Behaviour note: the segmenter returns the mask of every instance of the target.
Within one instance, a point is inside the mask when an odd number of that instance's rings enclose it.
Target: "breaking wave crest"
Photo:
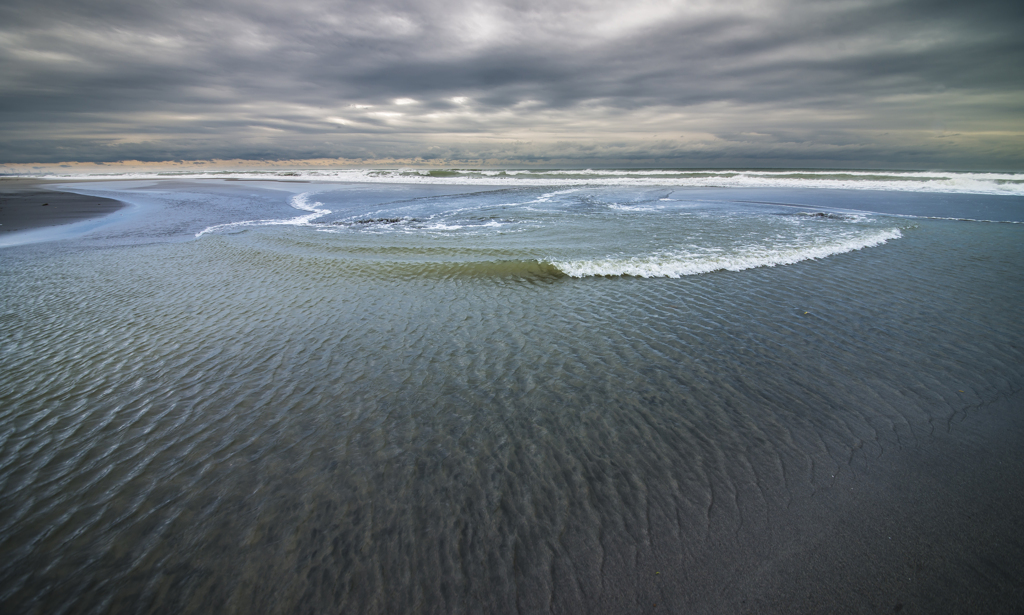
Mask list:
[[[985,173],[934,171],[846,171],[828,170],[616,169],[548,170],[513,169],[499,170],[469,169],[302,169],[296,170],[227,171],[203,172],[91,174],[50,174],[41,176],[66,179],[209,179],[358,182],[366,183],[503,186],[659,186],[749,188],[814,188],[1024,196],[1024,175],[1013,173]],[[278,221],[253,221],[268,223],[282,223]]]
[[[608,276],[665,277],[676,278],[684,276],[704,274],[720,270],[739,271],[761,267],[769,267],[794,264],[802,261],[821,258],[883,244],[890,240],[901,238],[903,234],[895,228],[841,241],[796,247],[754,248],[730,254],[712,255],[693,255],[682,253],[590,260],[573,260],[550,263],[564,274],[574,277]]]
[[[270,219],[242,221],[210,226],[197,233],[195,237],[200,237],[207,233],[231,231],[245,227],[276,225],[289,225],[296,226],[307,225],[316,219],[331,213],[329,209],[324,209],[322,203],[316,202],[310,203],[308,197],[313,193],[308,192],[298,194],[292,197],[289,202],[292,207],[299,210],[309,212],[304,215],[287,219]]]
[[[459,250],[439,249],[391,250],[385,249],[343,250],[351,254],[341,257],[341,269],[350,274],[389,278],[444,279],[495,278],[534,280],[562,278],[610,277],[673,278],[706,274],[718,271],[736,271],[793,264],[880,245],[902,237],[900,229],[892,228],[857,237],[799,246],[763,246],[731,251],[708,251],[694,255],[683,252],[572,260],[520,257],[510,254],[478,255],[469,259]]]

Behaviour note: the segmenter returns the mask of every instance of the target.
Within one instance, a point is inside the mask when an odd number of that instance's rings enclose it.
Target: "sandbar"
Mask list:
[[[123,208],[126,204],[116,200],[61,191],[51,188],[53,184],[66,183],[70,181],[33,178],[0,178],[0,233],[7,233],[67,224],[104,216]]]

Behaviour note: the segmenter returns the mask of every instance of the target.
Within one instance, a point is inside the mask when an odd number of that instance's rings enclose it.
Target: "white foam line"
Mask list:
[[[293,196],[290,200],[290,205],[296,209],[310,212],[309,214],[289,219],[263,220],[254,220],[229,223],[211,226],[204,229],[195,235],[196,238],[208,233],[250,226],[289,225],[300,226],[308,225],[314,220],[324,215],[331,214],[330,210],[320,208],[323,203],[317,202],[310,204],[307,197],[313,193],[308,192]]]
[[[889,229],[838,243],[811,246],[788,250],[752,250],[746,253],[711,257],[691,257],[676,255],[656,255],[623,259],[582,260],[568,261],[548,261],[554,266],[570,277],[611,276],[663,277],[678,278],[682,276],[703,274],[721,270],[738,271],[755,268],[794,264],[806,260],[817,259],[879,245],[903,237],[899,229]]]
[[[755,170],[738,171],[730,170],[560,170],[532,171],[524,170],[486,171],[452,170],[457,176],[434,177],[421,170],[411,169],[388,170],[340,169],[336,170],[311,170],[246,172],[242,171],[224,172],[160,174],[154,173],[129,173],[105,175],[70,174],[64,175],[48,175],[43,177],[82,179],[212,179],[265,180],[298,179],[320,181],[408,184],[506,186],[564,186],[638,186],[719,187],[734,188],[753,187],[838,189],[1024,196],[1024,175],[1003,173],[848,171],[793,170],[781,171]]]
[[[1024,224],[1024,221],[1002,220],[973,219],[969,218],[953,217],[927,216],[923,216],[907,214],[880,214],[888,216],[911,219],[920,219],[939,220],[965,222],[994,223],[992,224]]]

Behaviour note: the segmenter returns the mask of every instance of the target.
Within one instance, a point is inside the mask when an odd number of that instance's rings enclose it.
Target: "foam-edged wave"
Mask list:
[[[980,219],[960,217],[926,216],[903,214],[885,214],[894,217],[909,219],[938,220],[944,221],[967,222],[981,223],[1000,224],[1024,224],[1024,221],[1016,220],[996,220]]]
[[[197,233],[194,237],[198,238],[205,234],[217,232],[230,232],[237,229],[254,226],[285,225],[302,226],[309,225],[314,220],[332,212],[323,208],[320,202],[310,203],[308,199],[312,192],[296,194],[290,200],[290,205],[296,209],[309,212],[308,214],[288,219],[271,219],[243,221],[210,226]]]
[[[566,275],[578,278],[600,276],[631,276],[647,278],[660,277],[678,278],[684,276],[704,274],[722,270],[739,271],[761,267],[770,267],[793,264],[807,260],[817,259],[880,245],[903,236],[900,229],[892,228],[841,241],[810,245],[804,247],[753,249],[733,254],[709,255],[664,254],[639,257],[585,260],[553,261],[549,263]]]
[[[308,169],[280,171],[244,171],[94,174],[47,174],[33,177],[65,179],[221,179],[263,181],[321,181],[400,184],[467,185],[514,187],[519,186],[622,186],[636,187],[653,186],[745,188],[808,188],[1024,196],[1024,174],[933,171],[897,171],[743,170],[653,169],[649,170],[611,169],[562,170],[398,169]]]

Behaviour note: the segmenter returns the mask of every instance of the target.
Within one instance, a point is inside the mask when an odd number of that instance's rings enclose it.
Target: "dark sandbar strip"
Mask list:
[[[66,224],[104,216],[125,207],[124,203],[111,199],[65,192],[43,187],[42,184],[51,185],[60,181],[25,178],[0,178],[0,233],[6,233]]]

